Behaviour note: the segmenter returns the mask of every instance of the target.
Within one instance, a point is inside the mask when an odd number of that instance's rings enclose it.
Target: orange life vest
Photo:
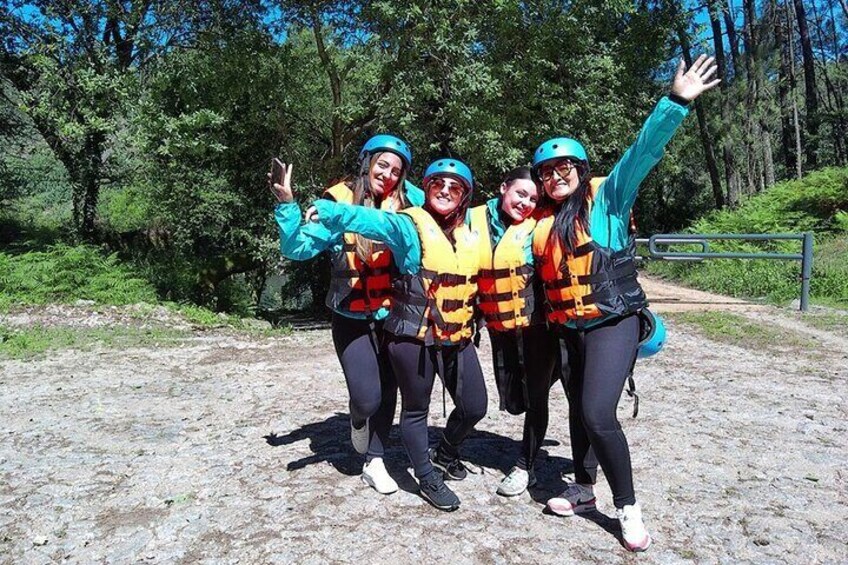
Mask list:
[[[524,250],[525,244],[532,235],[537,222],[534,217],[530,217],[518,224],[510,225],[496,246],[492,246],[491,234],[489,229],[488,206],[484,205],[471,209],[471,229],[480,237],[480,268],[478,280],[478,305],[485,318],[488,329],[499,331],[506,331],[529,326],[531,316],[535,308],[533,287],[534,269],[533,265],[527,263]]]
[[[331,281],[325,304],[332,310],[371,315],[381,308],[391,307],[392,292],[391,283],[395,271],[390,250],[382,242],[372,242],[372,253],[364,262],[356,252],[356,238],[354,233],[344,233],[341,251],[331,254]],[[344,183],[339,183],[326,190],[325,195],[340,203],[353,204],[354,192]],[[392,199],[384,198],[381,204],[382,210],[392,210]]]
[[[577,234],[577,246],[573,254],[566,254],[558,234],[552,232],[554,216],[550,214],[538,221],[534,235],[533,250],[537,271],[544,285],[547,309],[546,315],[549,323],[564,324],[569,321],[576,321],[578,326],[586,321],[613,314],[623,315],[637,311],[647,305],[647,298],[638,282],[634,256],[635,242],[632,238],[628,246],[619,251],[602,247],[592,240],[590,235],[578,227]],[[590,180],[589,214],[598,191],[606,177],[597,177]]]
[[[474,302],[477,292],[477,275],[479,268],[479,238],[464,223],[454,230],[455,245],[451,244],[441,228],[424,208],[412,207],[401,211],[413,220],[420,239],[421,249],[421,270],[415,275],[408,274],[396,278],[394,300],[390,314],[383,329],[397,335],[414,337],[427,343],[463,343],[474,337],[472,328]]]

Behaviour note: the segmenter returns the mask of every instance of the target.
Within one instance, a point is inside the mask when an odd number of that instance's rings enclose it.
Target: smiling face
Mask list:
[[[390,152],[384,152],[377,155],[376,159],[373,160],[369,175],[370,186],[372,194],[376,196],[381,197],[390,193],[394,190],[402,173],[403,163],[399,156]]]
[[[541,179],[546,193],[556,202],[561,202],[567,198],[576,191],[579,186],[580,182],[579,172],[574,162],[567,158],[563,158],[544,163],[539,169],[539,176]]]
[[[427,183],[426,187],[427,191],[427,200],[429,209],[442,216],[446,216],[453,212],[460,204],[466,189],[465,185],[460,181],[453,177],[448,175],[434,175]]]
[[[501,208],[514,222],[519,223],[531,215],[536,208],[539,197],[539,191],[537,185],[531,180],[521,179],[517,179],[507,183],[501,183],[500,190],[502,196],[501,203]]]

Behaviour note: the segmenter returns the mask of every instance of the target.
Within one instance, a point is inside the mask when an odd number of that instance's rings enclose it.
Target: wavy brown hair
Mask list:
[[[367,153],[362,156],[359,161],[359,170],[356,178],[346,183],[353,192],[353,204],[371,208],[378,207],[370,186],[370,172],[380,157],[385,153],[392,153],[383,151],[371,154]],[[407,207],[409,203],[406,192],[407,165],[402,161],[403,165],[396,186],[387,197],[392,200],[391,209],[397,211]],[[356,253],[363,262],[370,258],[373,253],[373,247],[374,241],[356,233]]]

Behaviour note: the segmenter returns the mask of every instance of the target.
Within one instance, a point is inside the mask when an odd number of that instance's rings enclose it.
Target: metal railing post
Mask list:
[[[802,264],[801,293],[800,302],[800,311],[807,312],[809,305],[810,284],[812,273],[813,249],[813,236],[812,232],[804,232],[803,237]]]

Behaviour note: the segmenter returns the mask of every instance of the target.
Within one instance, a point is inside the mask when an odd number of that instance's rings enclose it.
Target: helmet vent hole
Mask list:
[[[553,149],[557,149],[558,148],[558,144],[554,144],[552,147]]]

